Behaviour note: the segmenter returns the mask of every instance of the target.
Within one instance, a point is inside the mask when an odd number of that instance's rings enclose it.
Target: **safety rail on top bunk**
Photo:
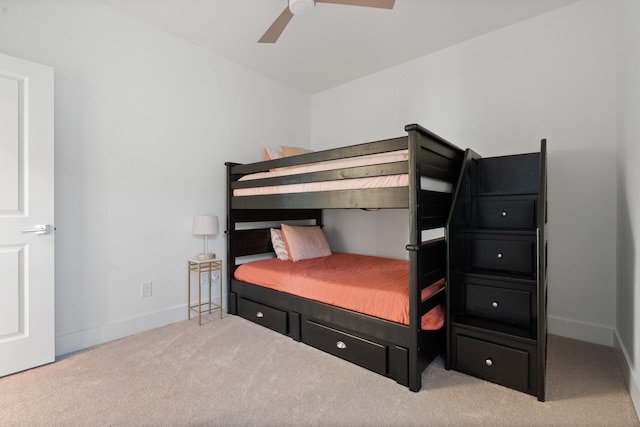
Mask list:
[[[419,180],[423,177],[450,185],[453,183],[458,173],[457,166],[460,162],[463,151],[449,142],[418,125],[406,125],[407,136],[321,151],[273,160],[247,164],[239,164],[227,163],[228,171],[229,191],[245,188],[318,182],[359,178],[406,174],[410,176],[409,187],[374,188],[306,193],[293,193],[236,197],[231,195],[229,202],[233,209],[247,209],[282,208],[286,209],[309,208],[319,209],[342,208],[408,208],[412,203],[413,189],[421,189]],[[409,149],[409,160],[292,175],[239,181],[243,175],[279,168],[287,168],[329,161]],[[431,228],[442,227],[446,218],[442,211],[449,209],[450,196],[443,196],[441,190],[431,191],[427,190],[418,192],[419,199],[415,201],[424,205],[421,228]]]

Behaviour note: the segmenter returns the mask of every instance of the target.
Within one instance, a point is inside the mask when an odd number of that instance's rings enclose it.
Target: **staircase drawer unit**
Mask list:
[[[467,149],[464,170],[455,189],[453,206],[446,232],[448,254],[447,315],[447,353],[444,366],[536,396],[541,401],[545,400],[546,352],[547,333],[546,224],[546,141],[542,141],[540,153],[496,157],[484,159]]]

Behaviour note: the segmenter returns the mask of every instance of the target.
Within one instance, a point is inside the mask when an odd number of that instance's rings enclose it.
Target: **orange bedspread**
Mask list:
[[[236,279],[284,292],[407,325],[409,324],[409,300],[408,295],[409,273],[408,261],[353,254],[335,253],[330,256],[295,262],[270,259],[251,262],[237,267],[235,274]],[[444,310],[441,304],[422,316],[421,329],[426,330],[440,329],[444,323]],[[422,293],[423,300],[441,288],[445,284],[443,279],[425,289]]]

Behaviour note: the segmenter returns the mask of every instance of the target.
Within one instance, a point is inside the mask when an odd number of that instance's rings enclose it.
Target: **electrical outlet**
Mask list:
[[[201,275],[201,283],[203,287],[207,287],[209,284],[209,272],[202,272]]]
[[[152,282],[147,282],[149,283],[143,283],[141,286],[141,294],[142,298],[152,297]]]

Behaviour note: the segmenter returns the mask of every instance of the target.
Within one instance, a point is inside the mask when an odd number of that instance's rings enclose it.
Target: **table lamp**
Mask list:
[[[205,235],[205,249],[204,253],[198,254],[196,259],[200,260],[215,259],[215,253],[208,253],[208,236],[218,234],[219,230],[218,221],[218,217],[216,216],[198,215],[200,216],[195,216],[193,226],[192,235]]]

